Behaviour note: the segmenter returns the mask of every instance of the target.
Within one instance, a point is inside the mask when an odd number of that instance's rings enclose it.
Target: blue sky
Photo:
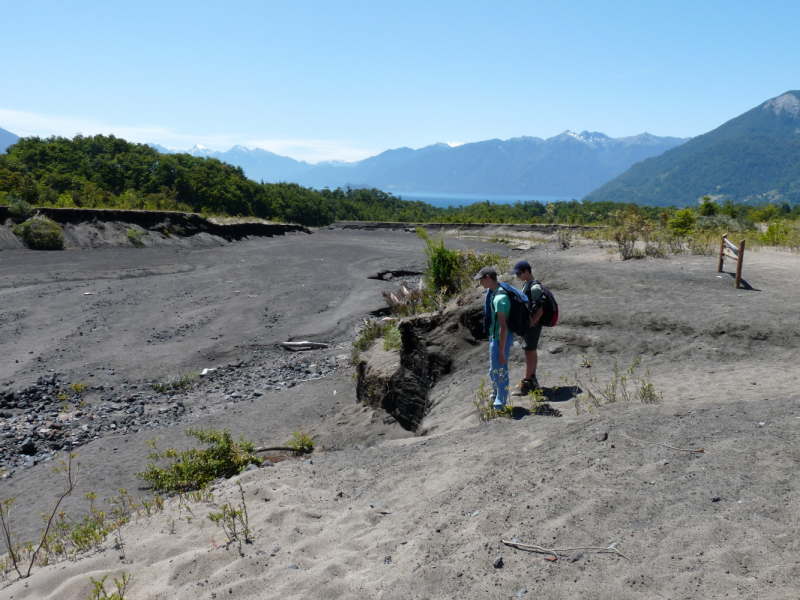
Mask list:
[[[800,89],[800,34],[800,2],[692,2],[651,0],[646,2],[411,2],[221,2],[217,1],[59,2],[0,0],[0,35],[5,56],[0,94],[0,126],[20,135],[114,134],[136,142],[156,142],[171,148],[188,148],[197,143],[222,151],[237,143],[315,162],[326,159],[358,159],[401,145],[416,148],[437,142],[461,143],[526,135],[549,137],[568,129],[599,131],[615,137],[647,133],[685,137],[698,135],[787,90]]]

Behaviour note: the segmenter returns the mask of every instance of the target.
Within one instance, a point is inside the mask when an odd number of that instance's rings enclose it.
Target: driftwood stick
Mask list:
[[[273,451],[285,451],[301,453],[309,453],[310,450],[303,448],[277,447],[258,447],[253,450],[253,453]]]
[[[704,449],[685,449],[676,447],[661,443],[656,443],[639,440],[630,437],[621,431],[621,435],[631,441],[638,443],[649,445],[661,446],[678,451],[690,452],[693,453],[704,453]]]
[[[630,558],[614,547],[581,547],[554,549],[550,549],[539,546],[519,543],[500,539],[502,544],[523,550],[527,550],[552,555],[558,557],[567,557],[573,552],[578,550],[595,551],[602,553],[614,553],[630,561]]]

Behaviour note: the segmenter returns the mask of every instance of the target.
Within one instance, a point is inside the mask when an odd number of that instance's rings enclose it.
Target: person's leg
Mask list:
[[[498,379],[500,370],[499,357],[499,342],[495,340],[490,340],[490,379],[492,383],[492,387],[493,391],[491,399],[492,402],[496,402],[498,387]]]
[[[526,337],[523,346],[525,351],[526,363],[526,371],[525,378],[535,382],[536,373],[538,364],[538,354],[537,350],[542,328],[542,324],[537,324],[529,333]]]
[[[500,408],[505,407],[508,398],[509,390],[509,382],[508,359],[513,342],[513,336],[508,335],[506,340],[505,355],[507,359],[505,364],[499,365],[499,342],[496,344],[498,357],[497,362],[498,371],[497,386],[497,395],[495,399],[495,408]]]
[[[526,363],[526,367],[525,378],[529,379],[537,374],[536,373],[538,362],[538,354],[537,350],[526,350],[525,353]]]

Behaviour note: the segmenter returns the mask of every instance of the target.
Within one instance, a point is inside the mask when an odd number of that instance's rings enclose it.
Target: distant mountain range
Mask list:
[[[331,187],[375,187],[385,191],[508,194],[553,196],[564,198],[580,198],[625,171],[633,164],[684,143],[686,139],[654,136],[647,133],[631,137],[611,138],[601,133],[585,131],[579,134],[568,131],[548,139],[523,137],[506,140],[492,140],[455,146],[440,143],[418,149],[402,148],[390,150],[358,162],[328,161],[313,165],[259,149],[251,150],[238,145],[225,152],[214,152],[202,146],[196,146],[187,152],[196,156],[210,156],[243,168],[249,178],[268,182],[289,181],[316,188]],[[150,145],[160,152],[176,152],[156,145]]]
[[[11,145],[15,143],[19,140],[18,136],[4,129],[0,128],[0,154],[5,153],[7,148]]]
[[[715,199],[749,203],[778,202],[800,203],[800,91],[790,91],[765,102],[715,129],[664,153],[634,165],[628,171],[586,196],[591,201],[613,200],[660,206],[674,205],[683,206],[697,204],[705,194]]]

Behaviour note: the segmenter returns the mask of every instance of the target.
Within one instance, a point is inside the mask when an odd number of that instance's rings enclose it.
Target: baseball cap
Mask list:
[[[487,266],[481,269],[472,279],[478,280],[487,275],[494,276],[495,280],[497,276],[497,272],[495,268]]]
[[[527,270],[532,271],[531,266],[528,261],[522,260],[517,262],[509,273],[510,274],[515,274],[515,273]]]

